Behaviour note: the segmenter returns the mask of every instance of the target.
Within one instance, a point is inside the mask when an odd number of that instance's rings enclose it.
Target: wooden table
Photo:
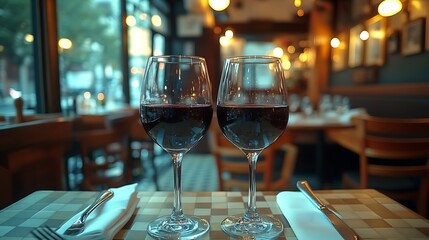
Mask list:
[[[301,114],[294,113],[290,115],[289,122],[286,131],[288,134],[292,134],[309,133],[315,134],[316,138],[315,152],[316,156],[315,162],[316,166],[316,174],[320,184],[320,188],[326,188],[326,185],[329,184],[329,180],[327,176],[327,168],[330,164],[325,157],[326,142],[325,138],[326,132],[333,130],[345,129],[349,129],[355,127],[350,120],[350,118],[330,117],[314,116],[306,117]]]
[[[327,137],[341,146],[357,154],[359,154],[360,150],[361,139],[358,134],[357,129],[353,128],[351,129],[338,129],[330,131],[327,132]]]
[[[429,221],[375,190],[365,190],[327,190],[315,191],[319,197],[342,215],[346,223],[353,228],[362,239],[384,239],[388,238],[405,239],[429,239]],[[33,228],[43,225],[57,228],[78,211],[91,203],[96,196],[96,192],[37,191],[8,207],[0,211],[0,238],[33,239],[30,232]],[[202,239],[228,239],[220,228],[221,221],[230,214],[239,214],[244,213],[247,199],[247,193],[239,192],[185,192],[182,199],[185,214],[197,215],[210,221],[211,226],[209,234],[205,235]],[[151,239],[146,232],[146,228],[149,222],[162,215],[170,214],[172,208],[173,192],[138,192],[140,201],[131,218],[124,228],[118,232],[114,239]],[[272,214],[283,222],[285,229],[280,239],[296,239],[295,235],[289,224],[282,214],[276,202],[276,192],[257,192],[257,204],[260,214]]]

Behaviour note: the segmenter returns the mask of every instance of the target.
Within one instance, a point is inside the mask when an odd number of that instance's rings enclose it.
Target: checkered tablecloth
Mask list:
[[[340,213],[348,225],[352,227],[362,239],[384,239],[388,238],[401,239],[429,239],[429,220],[425,219],[394,201],[374,190],[324,190],[315,192],[322,200]],[[93,202],[98,193],[92,192],[38,191],[0,211],[0,239],[33,239],[30,231],[34,228],[41,225],[47,225],[51,227],[58,227],[77,212]],[[229,215],[244,213],[247,201],[247,193],[237,192],[184,192],[182,198],[184,213],[199,216],[210,221],[211,226],[210,233],[201,239],[229,239],[220,229],[220,222]],[[139,192],[140,201],[131,219],[115,237],[115,239],[151,239],[146,232],[146,228],[149,222],[161,215],[167,215],[171,213],[173,198],[173,192]],[[282,221],[285,227],[284,234],[278,239],[296,239],[293,231],[276,204],[276,192],[257,192],[257,205],[259,214],[269,214],[273,215]]]

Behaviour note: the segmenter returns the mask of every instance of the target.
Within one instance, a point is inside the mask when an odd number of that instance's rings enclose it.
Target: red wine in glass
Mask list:
[[[203,218],[196,216],[185,214],[182,207],[182,186],[181,181],[183,156],[202,139],[209,127],[213,112],[212,108],[211,85],[205,59],[197,56],[171,55],[167,56],[153,56],[149,58],[143,75],[140,99],[140,120],[147,134],[163,149],[172,157],[174,179],[173,184],[174,188],[173,207],[170,215],[160,216],[147,224],[147,233],[155,239],[178,239],[185,240],[196,239],[209,232],[210,226],[209,222]]]
[[[221,224],[222,231],[231,237],[241,239],[275,239],[282,233],[284,228],[281,221],[270,215],[258,213],[256,205],[256,166],[259,154],[266,148],[278,139],[287,126],[289,115],[289,106],[287,102],[287,88],[280,59],[272,56],[239,56],[226,59],[220,81],[217,102],[217,115],[218,123],[225,137],[245,154],[249,164],[249,191],[247,208],[244,214],[236,214],[226,217]]]
[[[223,133],[228,140],[242,150],[260,150],[264,149],[274,142],[283,132],[287,126],[289,114],[289,110],[288,106],[254,105],[231,105],[225,106],[219,105],[217,108],[218,123]],[[248,129],[254,129],[251,131]]]
[[[199,142],[209,127],[211,122],[213,111],[211,105],[204,104],[194,105],[187,105],[173,104],[167,105],[156,104],[152,105],[142,105],[140,110],[142,124],[146,131],[158,145],[167,150],[173,150],[177,152],[186,152]]]

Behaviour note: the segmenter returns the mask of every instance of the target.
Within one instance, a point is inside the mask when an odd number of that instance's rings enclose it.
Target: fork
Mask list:
[[[53,229],[45,225],[36,228],[30,232],[38,239],[41,240],[64,240],[65,238],[59,234]]]
[[[107,201],[108,200],[113,197],[114,193],[114,192],[110,190],[106,190],[101,193],[97,198],[82,214],[71,226],[67,228],[67,229],[64,233],[64,235],[75,235],[79,234],[84,231],[86,219],[90,214],[94,210],[100,205]]]
[[[49,227],[45,225],[38,227],[31,231],[32,234],[39,240],[68,240],[77,239],[77,237],[71,236],[65,236],[58,233],[52,228]],[[91,239],[94,240],[105,240],[105,237],[102,235],[100,235],[93,238]]]
[[[64,235],[59,234],[53,229],[45,225],[36,228],[31,232],[37,239],[42,240],[57,240],[72,239],[69,237],[65,235],[68,235],[72,236],[80,233],[84,230],[85,226],[85,222],[90,213],[103,203],[113,197],[114,193],[110,190],[106,190],[101,193],[97,198],[82,214],[64,233]]]

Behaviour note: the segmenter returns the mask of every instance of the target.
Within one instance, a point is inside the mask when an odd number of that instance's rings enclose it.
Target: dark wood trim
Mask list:
[[[402,96],[425,97],[429,97],[429,83],[411,83],[409,84],[385,84],[354,86],[341,86],[331,87],[326,90],[326,93],[332,94],[353,95],[369,95],[392,96]]]
[[[223,29],[232,28],[235,34],[250,34],[273,33],[278,33],[282,34],[289,33],[295,34],[304,33],[308,33],[309,27],[308,21],[298,22],[289,22],[285,23],[281,22],[263,21],[254,21],[246,23],[217,23],[216,25]]]
[[[33,18],[33,26],[35,35],[34,48],[35,59],[34,64],[36,79],[37,102],[38,102],[36,111],[40,113],[50,113],[61,112],[60,97],[59,68],[58,43],[56,5],[56,0],[42,0],[44,1],[32,0]]]
[[[122,81],[123,85],[122,88],[124,95],[124,99],[125,103],[130,103],[130,77],[129,56],[129,52],[128,47],[129,49],[128,40],[128,26],[126,23],[127,12],[126,11],[126,1],[120,1],[121,17],[121,35],[122,43],[121,47],[122,47],[121,51],[122,59],[122,73],[124,81]]]

